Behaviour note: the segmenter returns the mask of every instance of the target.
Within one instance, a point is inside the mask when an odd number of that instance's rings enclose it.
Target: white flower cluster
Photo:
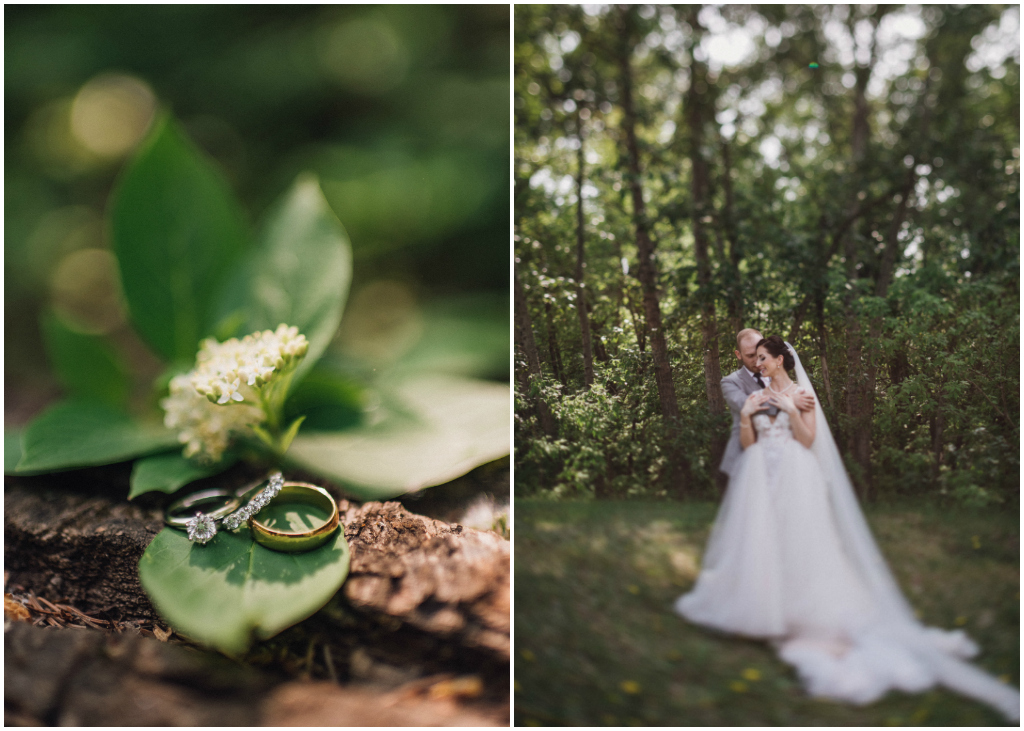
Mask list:
[[[229,402],[253,401],[254,392],[250,389],[263,387],[276,375],[286,371],[307,353],[308,344],[305,336],[299,333],[297,327],[280,324],[276,331],[268,330],[247,335],[240,342],[236,337],[219,344],[213,339],[204,340],[197,356],[197,364],[192,376],[192,384],[197,391],[212,402],[223,405]]]
[[[194,457],[206,462],[218,462],[229,445],[232,434],[244,433],[264,420],[264,413],[259,407],[246,404],[236,404],[230,407],[216,405],[198,393],[192,384],[192,373],[175,376],[170,383],[170,395],[160,402],[166,413],[164,423],[169,428],[179,432],[179,441],[185,445],[184,456],[189,458]]]
[[[207,462],[219,461],[234,435],[251,433],[253,428],[268,419],[266,387],[276,385],[286,374],[290,374],[308,350],[308,341],[296,328],[282,324],[274,331],[267,330],[220,343],[213,339],[203,340],[194,371],[173,378],[170,383],[170,395],[160,402],[165,411],[164,425],[179,432],[179,441],[186,445],[183,454]]]

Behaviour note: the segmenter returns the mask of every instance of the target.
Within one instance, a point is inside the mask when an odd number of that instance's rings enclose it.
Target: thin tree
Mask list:
[[[713,220],[710,199],[710,173],[703,149],[705,142],[704,129],[709,113],[709,85],[706,65],[694,57],[701,35],[701,29],[695,9],[688,20],[695,33],[692,43],[690,85],[686,98],[686,120],[689,136],[689,156],[691,164],[692,230],[694,238],[694,250],[697,267],[698,291],[705,386],[709,410],[714,417],[725,412],[725,403],[721,388],[721,374],[715,299],[708,248],[709,244],[707,224]],[[716,431],[712,439],[712,460],[717,464],[727,443],[726,435]]]
[[[578,316],[580,325],[584,366],[584,381],[587,388],[592,387],[594,380],[594,372],[590,322],[584,278],[585,264],[585,234],[583,193],[584,181],[584,166],[585,156],[584,151],[583,120],[577,113],[576,123],[577,135],[577,174],[576,178],[577,192],[576,241],[576,259],[575,276]]]
[[[633,222],[638,252],[638,278],[641,284],[645,317],[650,342],[662,416],[674,421],[679,415],[678,406],[662,323],[655,265],[653,260],[654,244],[650,238],[641,183],[641,169],[636,131],[636,113],[633,103],[633,78],[631,59],[634,39],[632,9],[628,6],[620,6],[618,14],[620,23],[618,58],[622,90],[621,103],[623,112],[622,129],[627,155],[628,184],[633,206]]]
[[[525,292],[520,281],[517,263],[514,267],[514,316],[516,340],[527,358],[527,372],[521,382],[524,398],[529,398],[533,384],[542,377],[539,355],[532,329],[532,323],[527,306]],[[541,395],[537,395],[536,400],[537,413],[543,430],[548,436],[554,436],[556,432],[556,425],[549,407]]]

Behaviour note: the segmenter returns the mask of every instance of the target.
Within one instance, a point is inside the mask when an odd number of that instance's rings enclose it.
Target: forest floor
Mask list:
[[[562,502],[517,499],[514,504],[515,560],[514,713],[515,725],[979,725],[1006,725],[1001,716],[987,707],[942,689],[915,695],[892,692],[875,704],[859,707],[812,699],[804,694],[792,669],[780,661],[766,644],[715,634],[690,624],[672,612],[673,602],[692,585],[717,507],[712,502]],[[976,664],[1019,688],[1019,510],[943,508],[910,501],[869,507],[868,520],[903,589],[925,624],[945,628],[963,627],[982,649]]]

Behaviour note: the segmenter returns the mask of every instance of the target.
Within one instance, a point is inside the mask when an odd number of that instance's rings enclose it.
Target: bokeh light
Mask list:
[[[93,334],[103,334],[111,332],[125,321],[125,310],[119,283],[116,259],[108,249],[87,248],[71,252],[61,260],[53,272],[50,282],[50,289],[54,308],[63,319],[80,331]]]
[[[334,27],[321,43],[319,56],[324,68],[342,85],[361,92],[376,94],[388,92],[402,82],[405,76],[409,59],[402,40],[391,25],[381,18],[365,17],[342,22]]]
[[[101,74],[87,82],[79,91],[72,104],[70,119],[71,129],[77,140],[92,152],[105,157],[120,157],[132,150],[144,136],[154,116],[156,108],[156,99],[152,91],[146,83],[135,77],[119,74]]]

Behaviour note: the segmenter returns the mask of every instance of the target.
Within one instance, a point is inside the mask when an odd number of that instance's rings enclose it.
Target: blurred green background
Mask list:
[[[108,198],[119,173],[159,109],[169,108],[200,147],[216,160],[254,223],[303,169],[317,172],[328,200],[352,237],[355,281],[333,351],[338,360],[366,371],[401,360],[502,380],[508,380],[508,291],[509,9],[505,6],[9,6],[5,7],[5,426],[21,425],[62,390],[49,370],[39,324],[41,314],[50,310],[78,331],[105,335],[128,361],[140,392],[150,389],[159,366],[128,326],[105,224]]]

